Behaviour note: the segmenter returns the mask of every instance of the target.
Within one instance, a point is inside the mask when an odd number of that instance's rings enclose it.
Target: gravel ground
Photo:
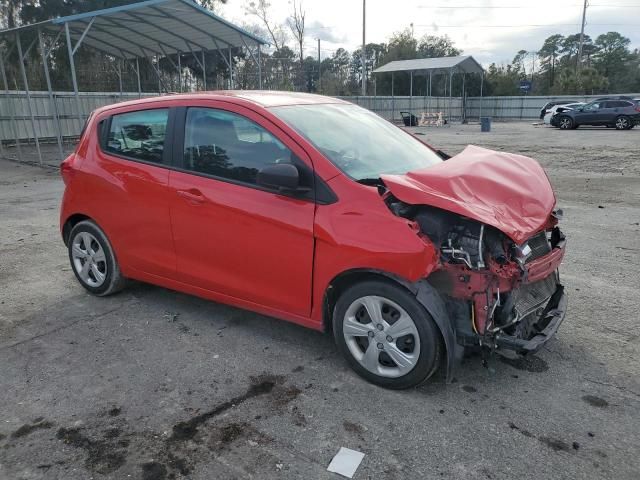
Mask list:
[[[74,279],[58,231],[58,208],[63,186],[57,172],[0,160],[0,479],[122,479],[339,478],[325,469],[341,445],[366,453],[355,479],[396,479],[440,478],[457,479],[637,479],[640,468],[640,359],[638,325],[640,274],[640,130],[579,129],[567,132],[522,123],[494,124],[492,133],[480,134],[478,125],[418,129],[429,142],[454,154],[469,143],[530,155],[545,165],[565,212],[564,229],[570,239],[562,275],[571,301],[568,315],[555,340],[529,361],[505,363],[495,359],[486,370],[476,356],[467,359],[451,385],[439,379],[414,391],[385,391],[366,383],[350,371],[327,336],[288,323],[143,284],[135,284],[113,298],[96,298],[87,294]]]

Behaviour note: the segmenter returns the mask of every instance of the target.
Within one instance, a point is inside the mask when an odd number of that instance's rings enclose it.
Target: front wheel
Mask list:
[[[82,286],[94,295],[103,296],[115,293],[124,287],[125,279],[121,273],[112,247],[103,231],[93,221],[88,220],[77,223],[70,232],[68,246],[69,256],[72,268],[76,277]]]
[[[334,335],[337,346],[352,368],[360,375],[372,383],[391,389],[404,389],[417,386],[429,379],[439,366],[441,343],[440,334],[431,316],[410,292],[399,286],[384,281],[367,281],[351,287],[340,296],[334,310],[333,323]]]
[[[620,116],[616,119],[615,124],[615,128],[618,130],[625,130],[630,129],[631,125],[631,122],[629,118],[625,116]]]
[[[574,128],[574,124],[573,120],[569,117],[568,116],[564,116],[559,119],[559,128],[565,130],[573,129]]]

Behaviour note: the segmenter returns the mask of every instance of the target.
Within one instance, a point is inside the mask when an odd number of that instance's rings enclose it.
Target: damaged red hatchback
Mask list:
[[[76,278],[95,295],[107,295],[120,289],[128,277],[288,320],[314,329],[332,331],[339,349],[356,372],[370,381],[388,388],[407,388],[423,383],[442,366],[449,380],[466,347],[512,356],[535,352],[553,336],[565,315],[566,298],[557,273],[565,251],[565,239],[559,228],[554,193],[541,166],[527,157],[471,147],[451,158],[367,110],[333,98],[305,94],[236,91],[167,96],[118,104],[96,110],[88,121],[76,151],[60,166],[66,186],[61,213],[61,231]]]

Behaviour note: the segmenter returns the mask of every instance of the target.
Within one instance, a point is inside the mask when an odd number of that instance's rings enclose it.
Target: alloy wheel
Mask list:
[[[72,243],[72,251],[71,253],[74,267],[81,280],[91,287],[100,287],[105,281],[107,274],[107,269],[106,256],[101,245],[93,235],[85,231],[81,231],[75,236]]]
[[[563,129],[570,129],[572,123],[570,119],[566,117],[560,119],[560,128]]]
[[[348,348],[353,357],[366,369],[374,374],[390,378],[396,378],[407,374],[415,367],[420,356],[420,343],[418,331],[415,323],[408,313],[396,303],[386,298],[377,296],[364,296],[353,301],[346,311],[343,323],[343,335]]]
[[[629,127],[629,120],[625,117],[620,117],[616,119],[616,128],[620,130],[628,129]]]

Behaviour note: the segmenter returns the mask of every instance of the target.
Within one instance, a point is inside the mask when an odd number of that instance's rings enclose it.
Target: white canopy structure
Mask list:
[[[76,98],[78,119],[83,115],[78,98],[78,87],[74,57],[80,46],[84,45],[121,60],[135,62],[139,94],[141,90],[138,58],[167,58],[180,77],[179,85],[182,90],[182,69],[180,64],[182,55],[190,55],[203,71],[203,86],[206,90],[206,75],[205,52],[218,51],[229,70],[230,87],[234,89],[232,48],[245,48],[251,59],[258,65],[258,86],[262,88],[261,55],[260,47],[268,42],[225,20],[190,0],[147,0],[136,3],[57,18],[28,25],[0,31],[0,71],[5,92],[10,92],[5,69],[5,60],[16,48],[18,56],[23,86],[28,98],[33,135],[41,164],[42,160],[27,76],[24,65],[30,51],[38,43],[50,98],[53,98],[49,69],[50,55],[53,47],[62,37],[66,42],[68,52],[73,90]],[[164,84],[157,64],[150,62],[158,78],[159,85],[166,91],[170,90]],[[36,31],[36,35],[28,36],[32,43],[23,45],[20,38],[23,33]],[[62,157],[62,134],[58,126],[58,143]],[[48,46],[43,38],[46,34],[54,39]],[[19,142],[16,131],[16,143],[19,148]]]
[[[464,89],[465,79],[467,74],[478,74],[481,76],[480,91],[480,98],[483,94],[484,68],[471,56],[453,56],[451,57],[444,57],[402,60],[393,61],[379,67],[371,72],[374,74],[391,74],[391,93],[394,98],[394,74],[400,72],[408,72],[410,75],[410,100],[413,96],[413,85],[414,75],[424,75],[428,80],[428,93],[430,98],[432,95],[432,79],[433,75],[449,75],[449,87],[448,91],[449,103],[452,95],[453,79],[454,74],[463,74],[462,89],[464,97]],[[482,116],[482,100],[480,106],[480,116]]]

